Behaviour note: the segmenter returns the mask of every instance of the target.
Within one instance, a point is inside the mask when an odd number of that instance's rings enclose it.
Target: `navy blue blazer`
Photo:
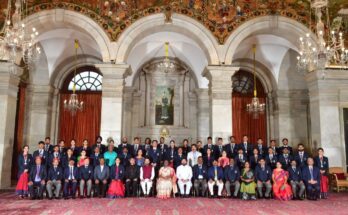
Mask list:
[[[176,154],[173,161],[174,166],[175,170],[179,165],[180,167],[182,159],[184,159],[185,158],[186,160],[186,157],[183,153],[182,155]]]
[[[193,178],[194,180],[198,180],[199,179],[199,175],[202,175],[203,177],[203,179],[207,179],[208,174],[207,167],[203,164],[200,169],[197,163],[193,168]]]
[[[276,164],[278,160],[278,157],[275,155],[273,155],[272,159],[271,159],[269,154],[268,154],[266,155],[265,156],[265,160],[267,165],[271,167],[272,169],[276,168]]]
[[[69,166],[69,160],[72,159],[75,161],[75,167],[77,162],[77,161],[76,157],[73,156],[69,158],[68,157],[67,155],[63,155],[61,161],[61,165],[63,169],[63,170]]]
[[[65,168],[64,171],[64,178],[65,180],[69,180],[70,172],[70,168],[69,166]],[[78,180],[79,178],[79,174],[78,167],[74,166],[73,171],[73,175],[75,180]]]
[[[35,150],[37,151],[34,151],[33,156],[34,161],[36,157],[39,156],[41,157],[42,161],[41,163],[44,165],[48,165],[47,164],[49,157],[49,153],[47,151],[43,150],[43,152],[41,156],[40,155],[39,150]]]
[[[27,169],[29,173],[29,171],[31,167],[34,163],[34,160],[31,154],[27,154],[27,157],[26,162],[23,155],[22,152],[20,155],[19,153],[18,160],[18,179],[20,176],[24,171],[26,169]]]
[[[296,167],[295,170],[295,172],[291,166],[289,167],[288,167],[287,171],[289,172],[289,176],[288,180],[291,181],[299,182],[302,181],[302,175],[300,167]]]
[[[287,160],[286,158],[285,158],[283,154],[282,154],[278,156],[278,161],[282,164],[282,168],[285,170],[289,167],[292,160],[293,160],[292,156],[288,154]]]
[[[259,154],[263,156],[267,154],[268,154],[268,148],[263,146],[260,147],[257,143],[254,148],[258,149],[259,150]]]
[[[239,181],[240,177],[240,172],[239,168],[235,165],[231,166],[232,165],[229,165],[225,167],[224,172],[224,176],[226,181],[235,182],[235,181]]]
[[[309,166],[305,166],[302,170],[302,178],[305,184],[306,182],[306,185],[311,178],[310,169],[309,171]],[[313,167],[313,180],[319,181],[317,182],[320,183],[320,171],[318,167],[314,166]]]
[[[226,150],[227,155],[229,158],[233,158],[237,155],[238,151],[238,148],[237,144],[232,145],[234,144],[230,143],[228,143],[230,144],[226,144],[224,147],[225,152]]]
[[[121,164],[124,166],[128,166],[130,163],[129,159],[131,158],[131,154],[129,153],[126,154],[122,153],[118,155],[121,160]]]
[[[54,165],[52,163],[55,157],[54,152],[50,153],[52,154],[49,154],[48,162],[48,166],[51,167]],[[57,158],[58,158],[60,162],[59,165],[61,165],[62,158],[63,156],[58,152]]]
[[[120,144],[119,144],[117,148],[117,152],[118,154],[123,153],[123,149],[126,148],[127,148],[128,152],[132,151],[131,150],[131,145],[127,143],[126,144],[122,143]]]
[[[205,166],[206,164],[207,168],[209,168],[213,166],[213,162],[215,158],[213,154],[211,154],[211,156],[209,158],[206,156],[203,157],[203,162]]]
[[[288,145],[286,146],[282,146],[278,147],[278,154],[283,154],[284,147],[285,149],[286,147],[289,151],[289,154],[292,155],[293,151],[292,147]]]
[[[326,172],[325,171],[326,176],[328,174],[329,166],[329,162],[328,158],[324,156],[322,162],[319,157],[320,156],[318,156],[314,158],[315,166],[319,168],[321,170],[325,170]]]
[[[247,160],[248,162],[248,158],[244,153],[243,156],[240,160],[239,154],[237,154],[234,159],[235,159],[235,162],[240,169],[240,171],[243,167],[244,169],[244,165]]]
[[[99,147],[100,150],[99,153],[104,154],[104,152],[108,151],[107,150],[106,146],[102,144],[94,144],[91,149],[91,153],[94,153],[95,148],[98,147]]]
[[[213,166],[209,168],[208,173],[208,180],[215,180],[215,167]],[[223,170],[221,167],[217,166],[216,169],[217,167],[217,178],[218,180],[222,180],[224,179],[224,175]]]
[[[203,155],[207,155],[207,150],[208,148],[211,149],[211,154],[214,155],[214,152],[215,148],[213,144],[207,145],[209,144],[207,144],[203,146]]]
[[[255,179],[259,181],[265,182],[272,179],[272,171],[270,167],[266,165],[265,166],[264,170],[262,170],[261,165],[257,165],[255,169]]]
[[[188,147],[182,147],[183,153],[186,157],[191,150],[191,147],[187,146]]]
[[[136,156],[139,150],[142,150],[143,152],[143,156],[145,155],[145,151],[143,145],[139,144],[138,145],[137,149],[134,144],[130,146],[130,150],[129,153],[134,157]]]
[[[174,160],[174,159],[177,154],[177,148],[175,147],[174,149],[170,148],[169,147],[166,151],[165,158],[166,159],[170,161]]]
[[[45,142],[44,149],[44,150],[49,154],[53,152],[53,145],[49,144],[46,144]]]
[[[82,179],[86,181],[89,180],[93,180],[94,170],[93,172],[93,167],[90,165],[87,166],[87,167],[83,165],[79,167],[79,179]]]
[[[123,180],[123,178],[124,180],[125,170],[123,165],[119,165],[118,172],[118,177],[116,177],[116,165],[114,165],[110,167],[110,179],[112,180],[114,179],[119,180]]]
[[[83,148],[83,146],[82,146],[78,148],[78,155],[76,156],[75,154],[73,155],[77,157],[79,157],[80,156],[82,151],[85,150],[86,152],[86,156],[89,157],[90,157],[90,155],[92,152],[91,148],[88,146],[87,148]]]
[[[222,156],[222,152],[224,151],[224,147],[225,146],[221,145],[221,149],[220,150],[220,145],[214,145],[214,156],[218,158]]]
[[[53,166],[49,168],[48,172],[48,176],[47,180],[58,180],[56,181],[62,180],[64,175],[63,172],[62,168],[58,166],[56,169]]]
[[[95,153],[92,153],[90,157],[91,162],[89,163],[94,167],[95,167],[99,165],[100,163],[99,159],[103,157],[103,154],[99,153],[97,156]]]
[[[302,162],[301,159],[299,152],[297,152],[293,157],[294,161],[295,159],[298,167],[299,166],[301,168],[302,168],[307,165],[307,160],[309,156],[306,152],[304,152]]]
[[[160,164],[162,156],[160,148],[158,147],[154,150],[152,146],[148,151],[148,155],[150,158],[152,163]]]
[[[258,155],[257,160],[256,157],[253,155],[252,154],[249,158],[249,159],[251,166],[252,169],[256,169],[255,168],[258,164],[258,163],[262,157],[262,155]]]
[[[33,164],[35,165],[32,165],[29,173],[29,181],[35,182],[35,178],[37,173],[37,165]],[[46,180],[47,176],[46,166],[44,165],[40,165],[40,170],[39,175],[41,179],[42,180]]]
[[[252,155],[253,146],[254,145],[248,142],[247,144],[247,148],[245,148],[244,143],[237,144],[239,145],[239,149],[242,149],[244,153],[248,155],[248,156],[251,155]]]

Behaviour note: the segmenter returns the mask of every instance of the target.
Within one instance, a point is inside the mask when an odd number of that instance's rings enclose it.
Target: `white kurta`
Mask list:
[[[192,168],[188,165],[180,165],[177,169],[178,187],[179,185],[180,193],[183,194],[190,194],[190,189],[191,191],[192,184],[191,180],[193,175],[192,170]],[[185,188],[185,184],[186,186],[186,191]]]

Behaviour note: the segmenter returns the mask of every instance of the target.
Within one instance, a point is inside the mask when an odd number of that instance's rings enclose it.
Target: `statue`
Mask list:
[[[168,98],[165,91],[163,91],[162,102],[162,108],[161,119],[164,119],[165,120],[169,118],[168,113]]]

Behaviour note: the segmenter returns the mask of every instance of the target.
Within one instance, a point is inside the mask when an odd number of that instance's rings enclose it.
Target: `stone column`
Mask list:
[[[195,88],[195,92],[197,96],[197,139],[201,140],[204,143],[206,139],[210,134],[210,113],[209,96],[208,89],[197,88],[196,90]]]
[[[49,85],[35,85],[33,84],[28,86],[27,91],[26,104],[28,104],[28,108],[26,109],[27,113],[26,112],[27,120],[25,126],[24,138],[24,142],[29,145],[31,153],[32,152],[37,149],[37,143],[42,140],[47,136],[50,136],[51,132],[51,125],[53,96],[54,88]],[[52,143],[54,144],[56,143],[54,138],[52,138]]]
[[[330,162],[330,166],[336,166],[345,167],[345,146],[343,126],[343,122],[342,109],[348,105],[348,89],[347,85],[348,79],[348,73],[344,70],[325,70],[326,76],[324,80],[322,75],[324,71],[315,71],[306,75],[306,79],[310,98],[311,132],[312,146],[314,150],[320,147],[324,148],[326,156],[328,156]]]
[[[215,141],[216,137],[221,137],[224,139],[224,143],[227,143],[232,132],[232,77],[239,68],[240,67],[224,66],[208,66],[205,70],[202,75],[208,79],[209,79],[210,109],[211,119],[210,132]]]
[[[100,134],[103,138],[103,142],[105,142],[107,138],[112,137],[115,141],[116,144],[119,143],[122,135],[123,96],[124,92],[125,78],[131,74],[130,66],[125,64],[97,64],[95,65],[103,75],[102,92],[102,99],[101,122],[101,130]]]
[[[0,130],[0,189],[7,188],[11,187],[11,174],[13,150],[15,125],[16,121],[17,98],[18,92],[19,77],[22,72],[20,68],[14,68],[15,74],[10,72],[12,64],[3,62],[1,62],[0,65]]]

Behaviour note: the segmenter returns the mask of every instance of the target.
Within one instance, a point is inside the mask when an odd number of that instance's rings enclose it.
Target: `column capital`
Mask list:
[[[103,64],[95,64],[95,65],[100,71],[103,75],[103,79],[107,78],[114,79],[123,79],[131,75],[132,73],[130,65],[126,64],[116,64],[107,63]]]
[[[222,80],[231,81],[231,79],[225,77],[231,77],[240,69],[239,67],[229,66],[214,65],[210,65],[206,67],[202,74],[203,77],[205,77],[211,81],[217,80],[221,81]]]

